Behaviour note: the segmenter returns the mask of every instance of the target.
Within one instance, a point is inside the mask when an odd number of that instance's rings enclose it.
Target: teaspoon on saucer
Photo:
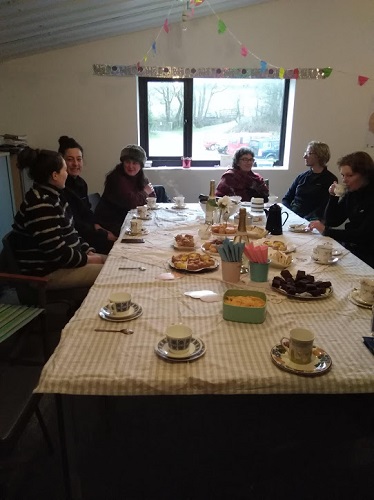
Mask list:
[[[118,330],[101,329],[97,329],[96,327],[95,331],[100,332],[119,332],[128,335],[130,335],[134,333],[134,330],[126,328],[125,328]]]
[[[136,267],[120,267],[117,269],[122,270],[133,269],[137,269],[141,271],[145,271],[146,269],[146,268],[142,266],[138,266]]]

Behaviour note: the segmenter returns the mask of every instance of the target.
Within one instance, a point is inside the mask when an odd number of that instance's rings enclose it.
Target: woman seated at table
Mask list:
[[[49,277],[47,288],[56,290],[60,289],[89,288],[94,282],[100,271],[105,260],[105,256],[93,252],[89,245],[81,239],[74,227],[72,214],[67,202],[60,197],[68,174],[66,164],[60,153],[54,151],[33,149],[28,147],[19,152],[17,165],[20,170],[27,169],[29,176],[34,182],[33,187],[27,192],[18,212],[15,217],[13,227],[15,234],[16,247],[15,251],[17,260],[23,274]]]
[[[331,237],[341,243],[354,254],[369,265],[374,268],[374,161],[366,152],[356,152],[342,157],[338,162],[339,170],[347,192],[341,197],[335,196],[336,182],[329,187],[328,192],[330,194],[323,221],[313,221],[308,225],[312,229],[316,229],[324,235]],[[346,221],[344,228],[336,228]]]
[[[337,181],[337,177],[327,169],[327,164],[330,158],[330,150],[328,145],[322,142],[312,141],[307,146],[304,156],[305,164],[309,170],[298,175],[283,198],[282,203],[287,207],[300,216],[308,220],[318,219],[322,217],[328,201],[328,187],[335,181]]]
[[[222,197],[226,195],[231,196],[241,196],[242,201],[251,201],[251,197],[259,198],[263,198],[267,203],[269,194],[269,189],[262,176],[252,171],[252,168],[255,160],[254,153],[251,149],[243,147],[236,151],[233,158],[232,167],[223,174],[216,189],[216,196]]]
[[[104,254],[108,254],[117,238],[113,233],[105,229],[95,222],[94,214],[91,209],[90,203],[88,197],[88,191],[87,184],[80,175],[83,167],[83,148],[72,138],[62,135],[59,139],[59,151],[63,157],[66,163],[68,175],[65,185],[64,195],[68,202],[73,214],[74,220],[74,225],[80,236],[92,246],[99,253]]]
[[[95,211],[95,220],[104,227],[109,229],[112,233],[118,237],[124,220],[128,212],[132,209],[145,204],[147,197],[155,197],[156,194],[152,185],[145,176],[143,171],[146,160],[146,155],[144,150],[141,146],[130,144],[125,147],[121,152],[120,157],[120,163],[111,171],[106,176],[104,191]]]

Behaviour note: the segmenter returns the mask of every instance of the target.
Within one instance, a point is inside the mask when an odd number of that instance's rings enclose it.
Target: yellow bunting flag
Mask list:
[[[285,69],[281,67],[280,69],[279,67],[279,78],[283,79],[284,77]]]

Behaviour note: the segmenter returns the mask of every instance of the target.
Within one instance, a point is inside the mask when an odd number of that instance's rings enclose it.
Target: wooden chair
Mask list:
[[[67,319],[71,318],[76,310],[79,306],[81,301],[76,298],[71,298],[66,290],[48,290],[47,285],[48,281],[47,278],[41,277],[34,280],[27,280],[19,279],[14,281],[14,286],[20,303],[24,305],[40,305],[46,309],[49,305],[54,305],[58,304],[64,307]],[[8,272],[17,277],[23,277],[15,255],[16,241],[17,236],[15,232],[11,231],[4,236],[2,240],[3,244],[3,258],[6,263],[6,267]],[[82,297],[87,293],[87,288],[82,288]],[[41,288],[44,289],[41,295]]]

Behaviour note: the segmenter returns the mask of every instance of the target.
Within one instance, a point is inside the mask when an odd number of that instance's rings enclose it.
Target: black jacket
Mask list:
[[[343,244],[348,249],[358,257],[372,267],[374,267],[374,184],[370,184],[356,191],[348,192],[341,198],[331,196],[328,203],[325,214],[325,228],[324,235],[329,236]],[[344,228],[340,229],[336,227],[346,222]]]

